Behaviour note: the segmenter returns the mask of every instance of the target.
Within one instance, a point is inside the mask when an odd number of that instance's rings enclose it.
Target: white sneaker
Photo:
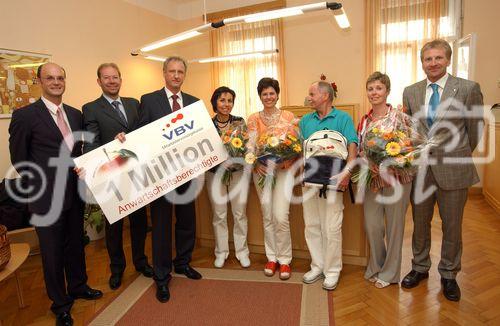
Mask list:
[[[214,266],[217,268],[221,268],[223,267],[225,262],[225,258],[223,256],[221,257],[219,256],[218,258],[217,256],[214,262]]]
[[[307,284],[311,284],[315,282],[320,279],[324,278],[324,276],[322,272],[320,271],[310,270],[310,271],[304,274],[303,277],[303,282]]]
[[[248,256],[243,256],[245,257],[241,257],[239,260],[240,263],[243,268],[248,268],[251,264],[251,262]]]
[[[337,287],[338,283],[338,278],[332,277],[328,277],[323,281],[322,288],[326,290],[333,290]]]

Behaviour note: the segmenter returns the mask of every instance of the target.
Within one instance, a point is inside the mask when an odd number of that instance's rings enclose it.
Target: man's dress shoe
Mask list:
[[[443,293],[446,298],[451,301],[459,301],[461,297],[461,292],[459,287],[458,284],[455,279],[448,279],[442,278],[441,281],[443,288]]]
[[[57,314],[56,317],[56,326],[69,326],[73,325],[73,320],[70,313],[68,312],[62,312],[64,313]]]
[[[101,298],[103,295],[103,293],[99,290],[88,287],[84,292],[73,294],[71,294],[69,295],[75,299],[79,299],[94,300]]]
[[[169,301],[170,295],[170,293],[167,285],[159,285],[158,287],[157,285],[156,296],[157,300],[163,303]]]
[[[413,270],[407,274],[404,278],[401,283],[402,287],[409,289],[416,287],[423,279],[427,279],[429,275],[428,272],[422,273]]]
[[[112,274],[109,280],[109,285],[112,290],[114,290],[118,289],[121,285],[122,274],[116,273],[114,274]]]
[[[176,267],[175,269],[175,273],[179,274],[183,274],[187,277],[191,279],[201,279],[202,277],[202,275],[194,269],[188,265],[187,265],[183,267]]]
[[[154,271],[152,267],[150,265],[146,264],[143,268],[139,269],[135,269],[139,272],[144,276],[150,278],[152,278],[154,275]]]

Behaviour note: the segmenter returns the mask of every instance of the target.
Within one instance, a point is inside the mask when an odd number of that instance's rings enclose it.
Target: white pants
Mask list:
[[[305,237],[311,257],[311,270],[322,272],[326,277],[338,279],[342,266],[342,229],[343,211],[344,207],[343,202],[343,193],[330,190],[327,191],[327,198],[319,198],[319,189],[307,187],[302,188],[304,197],[303,206],[303,213],[305,225]]]
[[[249,176],[245,177],[242,171],[237,171],[233,173],[229,186],[224,185],[221,180],[221,174],[215,174],[211,172],[206,173],[208,193],[213,209],[213,224],[215,239],[215,257],[220,257],[227,258],[229,254],[229,240],[227,220],[227,215],[228,203],[230,202],[234,221],[233,234],[234,244],[236,257],[240,260],[241,258],[248,257],[249,253],[247,242],[247,235],[248,229],[247,225],[246,206],[248,194],[249,182]]]
[[[290,264],[292,257],[292,249],[289,220],[289,214],[290,200],[293,189],[293,174],[286,170],[275,171],[276,181],[273,189],[270,182],[262,189],[258,184],[259,175],[254,173],[253,178],[255,186],[260,200],[263,219],[265,247],[265,250],[268,261],[273,261],[282,264]]]

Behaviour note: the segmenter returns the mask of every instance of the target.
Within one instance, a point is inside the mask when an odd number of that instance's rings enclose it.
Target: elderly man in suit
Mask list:
[[[422,67],[428,78],[406,88],[403,94],[403,102],[410,114],[418,119],[423,130],[435,144],[428,152],[429,165],[421,166],[419,174],[414,182],[411,196],[414,227],[412,242],[413,257],[412,270],[402,281],[402,287],[412,288],[418,285],[421,280],[427,278],[431,263],[429,253],[431,246],[431,224],[435,203],[437,202],[442,223],[443,236],[441,250],[441,259],[438,266],[445,298],[452,301],[458,301],[461,295],[459,287],[455,279],[461,267],[463,210],[467,199],[468,188],[480,180],[471,158],[481,136],[483,123],[482,112],[483,99],[479,84],[449,75],[446,70],[450,63],[452,52],[451,48],[445,40],[438,39],[425,44],[421,50]]]
[[[137,123],[139,103],[136,99],[119,96],[122,81],[121,73],[117,65],[113,63],[104,63],[97,68],[97,82],[102,90],[102,95],[95,100],[82,106],[84,129],[95,135],[93,141],[84,143],[83,151],[86,153],[115,139],[119,134],[133,131]],[[111,224],[106,219],[106,245],[110,261],[111,276],[109,280],[109,285],[112,290],[119,288],[126,264],[122,240],[123,219]],[[144,207],[129,215],[132,255],[133,261],[136,270],[140,272],[147,277],[153,277],[153,269],[148,264],[144,251],[147,228],[146,208]]]
[[[189,266],[195,242],[195,228],[196,222],[194,202],[194,198],[186,203],[175,203],[176,194],[190,196],[186,193],[190,188],[191,182],[187,182],[179,187],[164,198],[159,198],[150,204],[152,224],[153,252],[153,261],[154,277],[157,287],[156,297],[161,302],[169,301],[170,295],[168,284],[171,278],[172,263],[171,242],[172,206],[174,206],[176,219],[175,230],[175,238],[176,256],[173,262],[175,272],[186,276],[191,279],[201,279],[201,274]],[[184,81],[187,67],[185,60],[179,57],[173,56],[166,59],[163,66],[163,71],[165,82],[165,87],[154,92],[141,96],[138,127],[141,127],[195,102],[200,99],[180,91]]]
[[[10,138],[9,146],[12,163],[21,176],[27,177],[28,189],[33,190],[28,206],[30,213],[34,214],[31,220],[36,222],[35,227],[39,240],[46,288],[49,298],[53,301],[51,309],[56,315],[56,325],[72,325],[73,321],[70,312],[74,299],[80,298],[92,300],[102,297],[102,292],[91,288],[87,284],[87,279],[83,238],[83,203],[78,194],[78,175],[68,166],[54,166],[54,161],[66,157],[75,157],[81,155],[82,149],[81,142],[72,134],[82,130],[82,116],[80,111],[62,102],[62,96],[65,90],[66,73],[62,67],[53,63],[47,63],[38,67],[37,78],[42,90],[41,99],[27,106],[14,111],[9,128]]]

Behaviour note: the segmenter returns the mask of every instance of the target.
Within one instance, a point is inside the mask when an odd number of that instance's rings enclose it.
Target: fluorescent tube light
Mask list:
[[[245,16],[244,22],[249,23],[280,18],[293,16],[298,15],[300,15],[304,13],[303,11],[297,8],[284,8],[286,9],[282,9],[265,12],[261,13],[251,14],[252,15]]]
[[[148,52],[165,46],[185,40],[202,34],[203,31],[209,29],[211,26],[211,24],[206,24],[195,28],[163,39],[149,44],[143,47],[138,51],[144,52]]]
[[[144,58],[147,59],[155,61],[165,62],[164,61],[168,58],[164,57],[153,55],[144,54]]]
[[[269,54],[271,54],[279,52],[278,49],[273,49],[271,50],[258,51],[236,54],[223,56],[198,59],[194,59],[189,61],[190,62],[207,63],[212,62],[229,61],[234,60],[239,60],[252,58],[259,57]]]
[[[345,29],[350,27],[350,24],[346,14],[343,8],[341,8],[338,13],[334,13],[334,16],[340,28]]]

